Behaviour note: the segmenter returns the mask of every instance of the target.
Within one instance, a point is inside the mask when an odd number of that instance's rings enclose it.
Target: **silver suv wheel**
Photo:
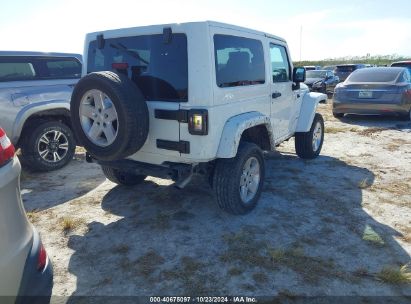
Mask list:
[[[86,92],[80,102],[79,115],[82,129],[90,141],[97,146],[104,147],[111,145],[115,140],[118,134],[119,121],[117,112],[113,102],[111,100],[106,94],[101,91],[96,89],[93,89]]]
[[[240,178],[240,195],[241,199],[244,203],[248,203],[253,200],[257,193],[258,188],[260,183],[260,168],[259,161],[254,157],[250,157],[245,163],[243,167],[242,174]]]
[[[319,148],[321,144],[322,140],[322,126],[320,122],[318,121],[315,126],[313,131],[312,142],[312,147],[314,152],[316,152]]]

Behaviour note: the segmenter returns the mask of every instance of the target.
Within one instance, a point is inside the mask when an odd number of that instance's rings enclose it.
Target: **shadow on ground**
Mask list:
[[[218,295],[224,294],[263,295],[392,295],[411,294],[409,286],[390,285],[377,280],[376,275],[386,265],[402,265],[410,261],[410,257],[394,238],[398,233],[391,228],[378,222],[362,209],[362,182],[372,185],[374,178],[372,172],[346,163],[334,158],[322,156],[312,161],[304,161],[291,154],[285,155],[274,153],[267,155],[265,188],[256,210],[246,216],[232,216],[219,210],[214,201],[212,191],[202,178],[197,178],[182,191],[169,186],[162,186],[150,181],[132,188],[115,187],[105,195],[102,201],[102,208],[108,213],[123,217],[116,221],[106,225],[100,222],[92,222],[85,236],[70,235],[68,246],[74,251],[69,263],[69,271],[77,277],[77,289],[69,302],[75,303],[78,295]]]
[[[25,208],[28,211],[36,210],[41,211],[58,205],[82,196],[92,190],[105,181],[105,177],[101,172],[100,166],[91,164],[85,165],[83,156],[79,157],[78,155],[68,165],[61,169],[54,171],[38,173],[23,171],[21,177],[21,184],[22,196]]]

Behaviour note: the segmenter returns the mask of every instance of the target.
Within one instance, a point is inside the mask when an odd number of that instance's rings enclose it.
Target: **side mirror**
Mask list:
[[[295,67],[293,70],[293,82],[297,84],[297,83],[304,82],[306,79],[306,71],[304,67]]]

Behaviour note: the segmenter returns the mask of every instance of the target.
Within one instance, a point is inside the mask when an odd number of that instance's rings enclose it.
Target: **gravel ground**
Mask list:
[[[203,178],[197,177],[184,190],[176,190],[167,179],[148,178],[143,184],[130,188],[116,185],[106,180],[98,166],[86,163],[82,151],[65,169],[45,174],[23,173],[22,180],[23,199],[30,218],[41,234],[55,269],[53,296],[102,295],[218,295],[235,294],[259,296],[331,295],[394,296],[411,296],[410,280],[402,283],[396,281],[406,278],[408,269],[399,267],[410,263],[411,247],[411,123],[392,118],[348,116],[340,121],[332,118],[330,105],[320,105],[320,111],[326,119],[326,138],[320,158],[310,161],[301,160],[295,155],[293,139],[281,145],[277,151],[266,155],[266,180],[263,194],[256,210],[245,216],[232,216],[221,211],[216,205],[210,188]]]

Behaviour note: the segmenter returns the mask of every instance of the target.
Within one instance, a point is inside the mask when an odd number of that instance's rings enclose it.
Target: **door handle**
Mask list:
[[[272,97],[273,99],[277,98],[281,96],[281,93],[279,92],[274,92],[273,94],[272,92]]]

